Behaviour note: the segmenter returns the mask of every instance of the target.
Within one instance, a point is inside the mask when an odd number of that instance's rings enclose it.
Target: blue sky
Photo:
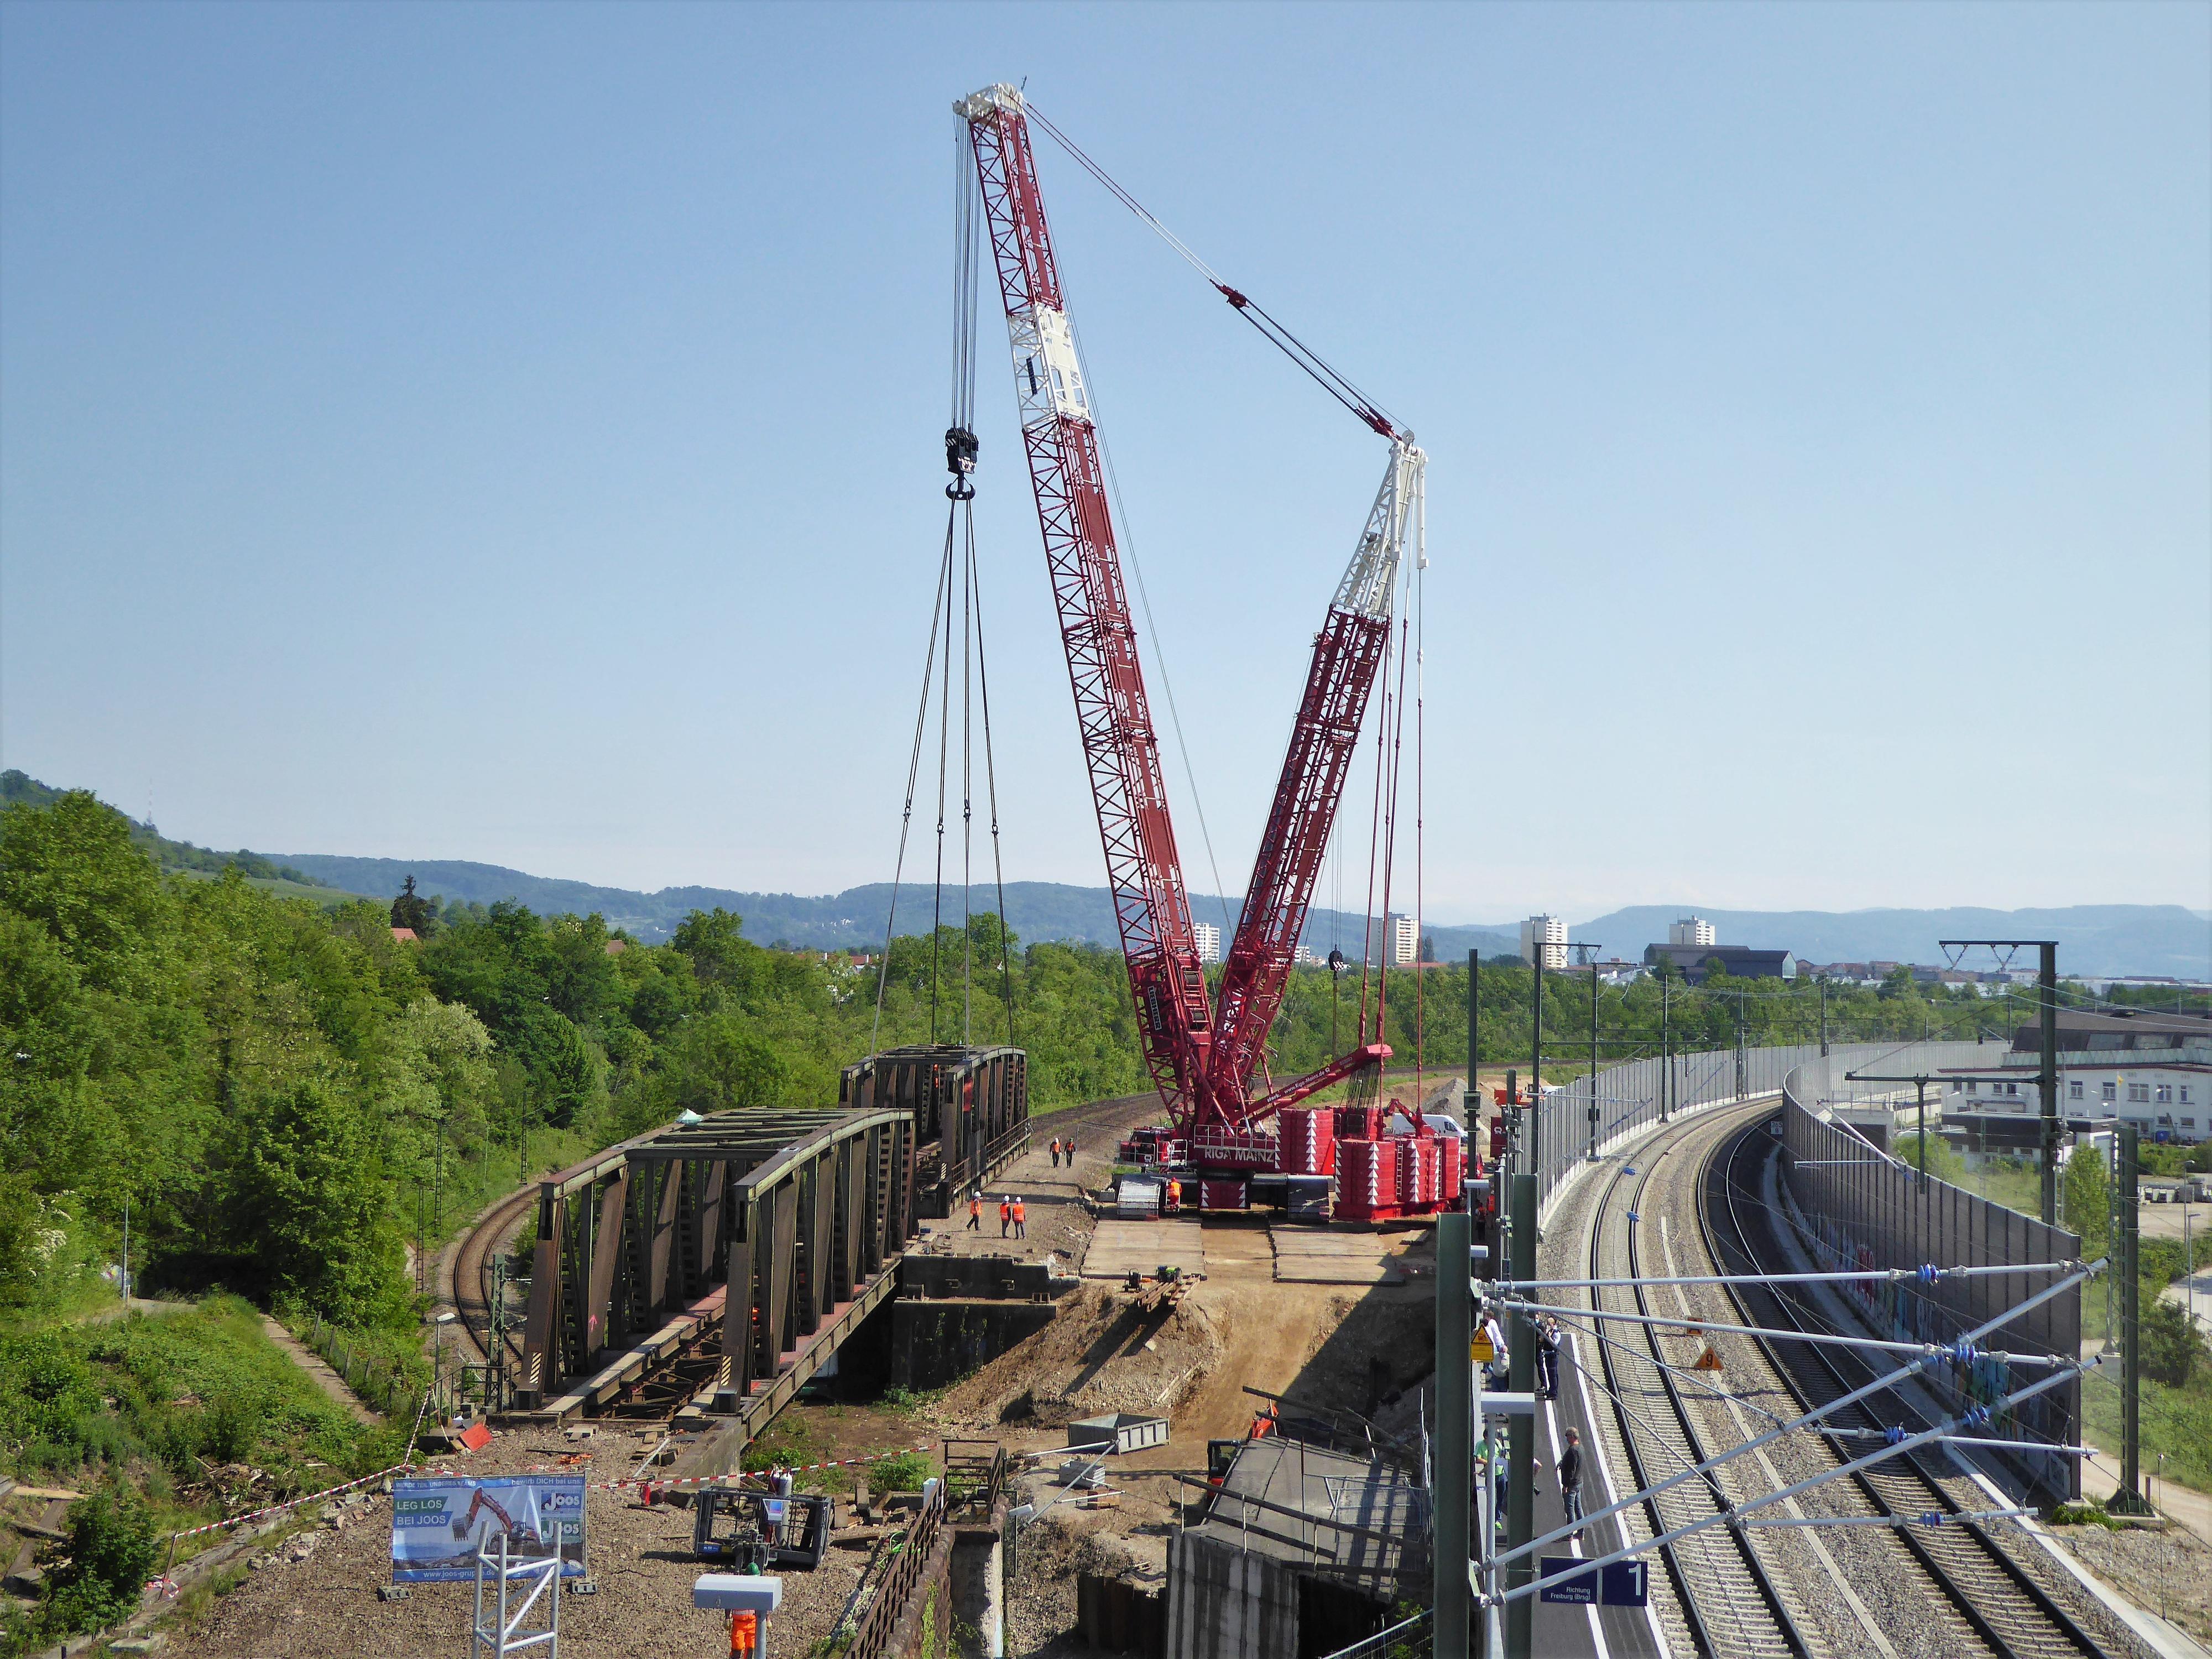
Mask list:
[[[204,845],[488,860],[605,883],[823,891],[888,875],[942,510],[953,97],[1012,79],[1185,238],[1412,425],[1430,453],[1425,905],[1447,921],[1667,901],[1748,908],[2212,901],[2212,15],[2207,6],[675,8],[39,6],[0,7],[0,763],[101,793]],[[1243,885],[1311,637],[1382,470],[1382,446],[1267,349],[1184,267],[1048,144],[1042,178],[1226,886]],[[1009,876],[1096,884],[1100,864],[997,330],[986,310],[979,500]],[[1194,886],[1212,886],[1179,765],[1170,770]]]

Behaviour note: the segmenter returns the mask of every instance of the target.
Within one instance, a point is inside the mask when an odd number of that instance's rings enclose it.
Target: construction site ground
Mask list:
[[[1198,1237],[1194,1282],[1147,1310],[1116,1281],[1088,1279],[1060,1298],[1051,1326],[939,1394],[893,1401],[793,1404],[763,1438],[762,1447],[792,1465],[828,1465],[969,1436],[998,1441],[1027,1461],[1021,1499],[1036,1505],[1007,1595],[1009,1652],[1073,1654],[1077,1576],[1097,1571],[1158,1587],[1180,1501],[1196,1491],[1171,1477],[1204,1475],[1206,1440],[1242,1436],[1264,1404],[1246,1386],[1286,1396],[1299,1408],[1340,1408],[1402,1430],[1414,1420],[1414,1389],[1430,1370],[1433,1259],[1426,1226],[1332,1234],[1354,1283],[1284,1282],[1265,1220],[1121,1224],[1143,1231],[1123,1245]],[[389,1582],[390,1498],[374,1493],[307,1516],[307,1528],[270,1550],[190,1626],[172,1628],[169,1653],[216,1659],[333,1659],[369,1652],[425,1658],[467,1651],[471,1592],[468,1584],[413,1585],[404,1601],[380,1601],[376,1587]],[[717,1653],[725,1640],[718,1618],[691,1608],[691,1510],[643,1503],[635,1489],[590,1491],[586,1516],[593,1594],[563,1603],[562,1646],[582,1658]],[[1139,1101],[1038,1119],[1034,1147],[994,1183],[982,1230],[969,1231],[964,1204],[950,1220],[931,1222],[916,1249],[1059,1259],[1079,1269],[1098,1231],[1081,1195],[1104,1184],[1121,1136],[1157,1109]],[[512,1474],[588,1452],[576,1468],[598,1484],[638,1474],[659,1437],[656,1424],[602,1423],[580,1443],[529,1427],[501,1431],[483,1451],[453,1462],[456,1474]],[[773,1626],[776,1651],[803,1654],[834,1630],[884,1529],[855,1526],[841,1502],[839,1536],[820,1571],[785,1574],[785,1607]],[[1069,1420],[1118,1410],[1168,1417],[1170,1440],[1105,1464],[1110,1508],[1056,1484]],[[999,1237],[995,1195],[1021,1193],[1029,1213],[1026,1239]],[[850,1493],[854,1470],[811,1467],[797,1477],[802,1488]],[[1072,1131],[1079,1146],[1074,1169],[1054,1169],[1047,1143]]]

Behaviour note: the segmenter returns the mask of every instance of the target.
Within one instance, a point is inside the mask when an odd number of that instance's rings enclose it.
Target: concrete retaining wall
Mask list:
[[[1052,1322],[1057,1312],[1053,1304],[1006,1301],[920,1300],[902,1297],[889,1305],[891,1322],[889,1381],[892,1386],[920,1390],[944,1386],[982,1366]]]

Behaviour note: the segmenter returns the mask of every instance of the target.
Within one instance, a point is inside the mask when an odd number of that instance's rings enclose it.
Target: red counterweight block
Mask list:
[[[1335,1170],[1335,1109],[1285,1108],[1279,1113],[1281,1169],[1286,1174],[1328,1175]]]
[[[1386,1187],[1385,1162],[1394,1156],[1392,1144],[1371,1139],[1340,1139],[1337,1144],[1337,1188],[1335,1212],[1338,1218],[1348,1220],[1371,1220],[1380,1210],[1392,1206],[1395,1197],[1395,1170],[1390,1178],[1393,1183]]]
[[[1419,1185],[1419,1141],[1415,1136],[1395,1137],[1388,1143],[1393,1152],[1395,1202],[1402,1209],[1416,1208],[1424,1201]]]
[[[1465,1142],[1458,1137],[1441,1137],[1437,1143],[1439,1158],[1437,1200],[1443,1208],[1456,1208],[1462,1195],[1465,1176]]]
[[[1431,1135],[1420,1139],[1416,1145],[1418,1171],[1419,1202],[1425,1207],[1433,1209],[1446,1197],[1440,1186],[1443,1147],[1447,1142]]]
[[[1373,1106],[1347,1106],[1336,1109],[1335,1133],[1338,1141],[1376,1139],[1382,1133],[1382,1113],[1381,1108]]]
[[[1249,1207],[1247,1182],[1242,1178],[1202,1178],[1200,1182],[1200,1204],[1202,1210],[1243,1211]]]

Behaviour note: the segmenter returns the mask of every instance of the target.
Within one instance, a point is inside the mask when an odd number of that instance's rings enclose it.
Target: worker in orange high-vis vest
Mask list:
[[[732,1612],[730,1626],[730,1653],[733,1659],[749,1659],[757,1652],[758,1614],[748,1609]]]
[[[1012,1205],[1009,1199],[1002,1197],[1000,1206],[1002,1238],[1007,1237],[1011,1225],[1012,1212]]]
[[[979,1189],[972,1192],[969,1202],[969,1218],[967,1230],[980,1231],[982,1202]]]
[[[1012,1211],[1014,1235],[1018,1238],[1025,1237],[1025,1204],[1020,1196],[1017,1195],[1012,1201]]]

